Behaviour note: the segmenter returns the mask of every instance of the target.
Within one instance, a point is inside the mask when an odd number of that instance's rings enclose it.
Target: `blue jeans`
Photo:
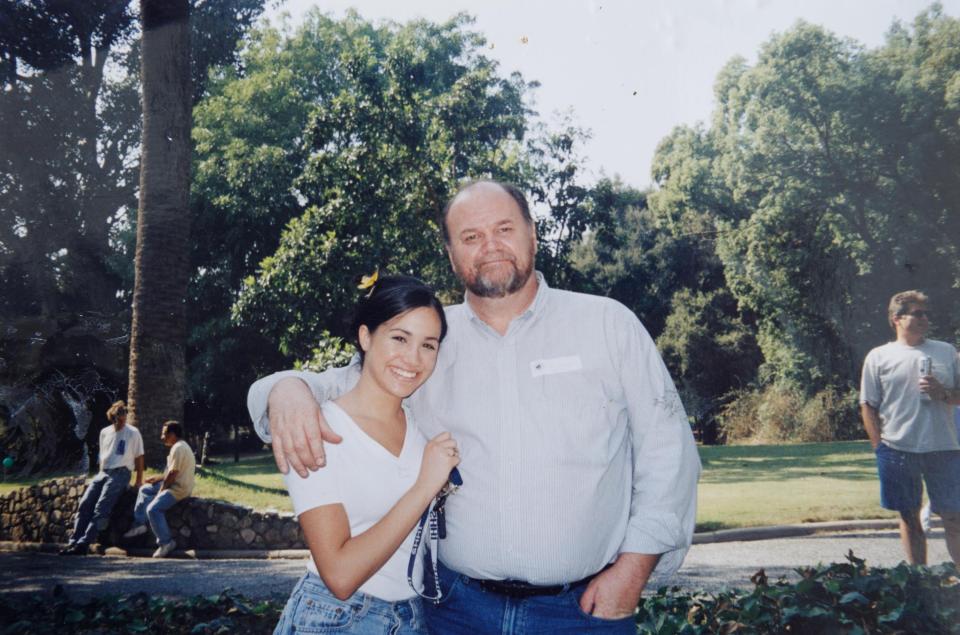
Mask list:
[[[419,598],[394,602],[383,600],[357,591],[348,600],[339,600],[326,588],[321,578],[312,572],[307,572],[296,585],[274,631],[274,635],[286,635],[294,633],[344,633],[354,635],[425,635],[427,631],[424,624],[422,603]]]
[[[149,523],[157,539],[158,546],[169,542],[172,538],[165,516],[165,512],[178,502],[173,493],[168,490],[161,492],[162,481],[154,483],[143,485],[138,492],[138,496],[134,509],[134,519],[135,525],[144,525],[149,518]]]
[[[119,467],[99,472],[92,480],[82,496],[69,544],[87,545],[95,541],[99,532],[108,527],[110,514],[120,495],[130,483],[130,471],[125,467]]]
[[[581,633],[636,634],[635,616],[614,620],[601,619],[584,613],[579,606],[579,600],[587,584],[577,585],[557,595],[536,596],[527,598],[516,598],[486,591],[478,586],[475,580],[451,570],[439,563],[438,568],[441,588],[445,597],[438,606],[428,601],[424,604],[430,632],[446,635],[477,635],[566,634],[573,635]]]

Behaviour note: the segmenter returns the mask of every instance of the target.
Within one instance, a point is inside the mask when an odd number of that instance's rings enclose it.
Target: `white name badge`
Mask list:
[[[578,355],[547,359],[535,360],[531,362],[531,372],[533,377],[554,374],[577,371],[582,369],[582,364],[581,359]]]

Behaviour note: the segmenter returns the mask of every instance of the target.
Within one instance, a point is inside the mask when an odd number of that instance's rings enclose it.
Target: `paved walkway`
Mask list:
[[[4,595],[46,593],[59,583],[73,597],[79,599],[102,595],[127,594],[143,591],[168,596],[212,595],[230,586],[250,598],[285,597],[304,570],[303,560],[277,559],[246,560],[232,559],[207,560],[134,558],[105,556],[63,557],[48,553],[0,552],[0,592]],[[738,541],[694,545],[678,575],[668,582],[689,590],[713,591],[730,586],[750,588],[749,577],[762,567],[771,579],[783,575],[790,579],[798,579],[791,569],[820,563],[841,562],[850,549],[872,566],[895,566],[903,557],[896,531],[863,531],[851,533],[832,534],[754,541]],[[948,560],[942,530],[933,530],[929,543],[929,561],[935,563]],[[650,589],[663,584],[664,580],[654,580]]]

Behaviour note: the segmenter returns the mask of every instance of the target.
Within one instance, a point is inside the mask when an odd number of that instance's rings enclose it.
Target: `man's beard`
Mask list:
[[[489,298],[502,298],[518,291],[526,284],[533,272],[533,257],[527,259],[527,265],[523,271],[519,270],[515,261],[511,261],[513,273],[507,277],[497,281],[486,279],[482,273],[475,267],[474,275],[470,280],[460,270],[455,270],[456,275],[470,292],[478,297]]]

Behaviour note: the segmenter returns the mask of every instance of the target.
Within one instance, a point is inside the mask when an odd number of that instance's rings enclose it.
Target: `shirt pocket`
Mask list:
[[[552,447],[556,455],[589,462],[605,460],[613,428],[610,421],[612,405],[604,388],[601,374],[587,365],[578,368],[571,368],[543,374],[532,378],[534,394],[538,397],[535,403],[530,403],[531,415],[537,422],[537,432],[541,439],[530,441],[542,442],[548,447]]]

